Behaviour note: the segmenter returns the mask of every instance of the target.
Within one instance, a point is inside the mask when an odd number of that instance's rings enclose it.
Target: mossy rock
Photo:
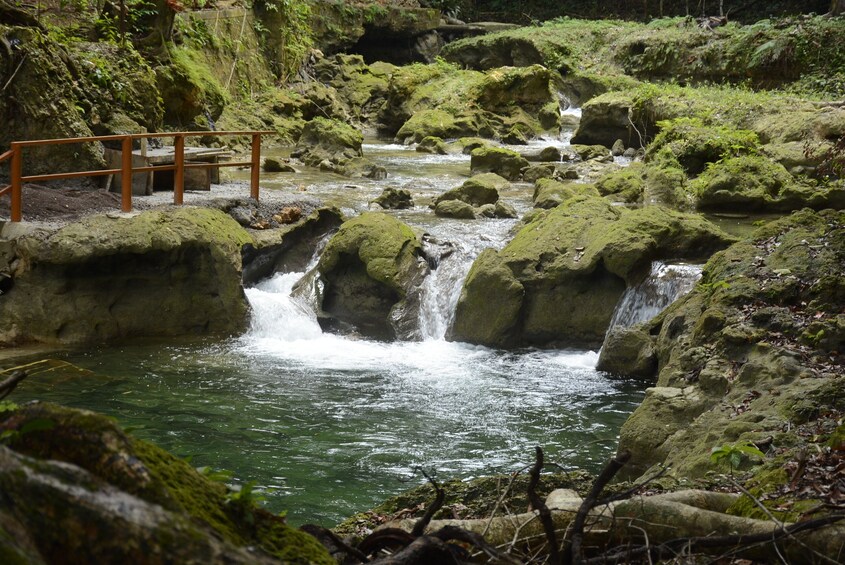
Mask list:
[[[155,68],[156,78],[164,105],[164,119],[169,124],[192,124],[196,118],[208,111],[214,120],[218,118],[229,100],[229,96],[205,62],[194,50],[175,47],[169,50],[169,63]]]
[[[536,116],[547,105],[551,103],[557,103],[557,91],[554,73],[541,65],[532,65],[527,67],[508,67],[493,69],[486,73],[484,78],[477,87],[478,93],[475,99],[484,110],[496,114],[508,113],[512,107],[516,106]]]
[[[628,203],[634,203],[642,201],[646,183],[646,176],[645,165],[642,163],[633,163],[627,167],[607,174],[598,179],[595,184],[597,190],[603,196],[611,196],[615,200]]]
[[[756,153],[759,146],[759,141],[756,133],[748,130],[740,130],[731,127],[706,125],[699,118],[680,118],[659,123],[660,132],[649,146],[646,160],[670,159],[678,163],[688,176],[696,176],[703,172],[707,165],[727,158]]]
[[[151,444],[127,435],[112,419],[89,411],[67,408],[49,403],[32,403],[3,414],[0,429],[11,432],[10,447],[17,455],[3,447],[3,458],[30,469],[29,478],[39,474],[53,477],[39,488],[36,481],[10,482],[8,472],[0,481],[18,509],[32,508],[37,515],[19,510],[14,513],[30,531],[30,536],[45,555],[75,554],[110,560],[124,558],[139,562],[145,561],[151,552],[174,559],[202,557],[209,562],[271,563],[270,556],[296,563],[333,563],[328,553],[315,539],[286,525],[282,519],[246,501],[231,502],[227,486],[206,477],[182,460]],[[259,546],[262,551],[251,553],[245,546]],[[65,465],[60,469],[56,467],[58,460]],[[79,493],[92,493],[87,499]]]
[[[494,173],[483,173],[474,176],[467,180],[460,186],[452,189],[438,196],[434,203],[435,206],[441,202],[455,200],[464,202],[472,206],[477,207],[487,204],[495,204],[499,199],[499,191],[510,187],[510,183],[504,178]]]
[[[612,162],[613,160],[612,154],[608,148],[602,145],[587,145],[573,144],[571,148],[581,160],[585,161],[594,159],[606,162]]]
[[[342,165],[352,159],[363,155],[362,149],[363,137],[362,133],[350,125],[338,120],[316,117],[305,125],[292,155],[300,158],[307,164],[311,166],[320,166],[320,162],[327,161],[336,165]]]
[[[697,398],[695,410],[658,411],[645,402],[622,427],[620,446],[634,452],[628,473],[639,474],[658,462],[671,465],[676,476],[699,477],[716,468],[707,455],[712,447],[739,441],[758,441],[780,433],[785,420],[797,425],[812,421],[828,410],[839,410],[836,404],[841,396],[841,358],[830,354],[839,347],[838,339],[825,343],[824,336],[828,331],[835,335],[845,294],[841,282],[834,283],[827,273],[841,265],[845,239],[842,212],[828,210],[817,213],[806,209],[762,226],[754,235],[714,255],[706,265],[697,287],[645,326],[647,333],[654,337],[659,366],[657,385],[668,389],[689,391]],[[819,328],[818,340],[807,341],[807,333]],[[741,406],[739,411],[723,411],[723,406]],[[793,434],[797,451],[804,440]],[[806,353],[800,358],[794,354],[798,347]]]
[[[470,167],[473,174],[489,172],[495,173],[511,181],[520,180],[522,169],[529,166],[528,161],[523,157],[514,151],[508,149],[497,147],[481,147],[472,151]]]
[[[383,339],[390,339],[404,334],[397,321],[401,317],[400,312],[408,310],[407,317],[413,314],[410,304],[426,271],[426,265],[418,239],[410,228],[390,215],[377,212],[367,212],[345,222],[328,243],[317,266],[324,288],[321,298],[321,309],[337,323],[350,325],[365,335]]]
[[[457,307],[453,339],[497,346],[542,345],[594,346],[602,341],[616,303],[628,283],[632,283],[653,260],[661,258],[705,256],[731,243],[733,239],[699,216],[682,214],[659,207],[625,211],[600,198],[579,195],[529,221],[501,251],[482,254],[467,276]]]
[[[415,149],[417,152],[441,155],[445,155],[450,153],[448,145],[440,138],[435,136],[429,136],[420,140]]]
[[[537,180],[533,195],[534,208],[551,209],[561,204],[565,201],[578,195],[595,196],[599,195],[594,185],[586,183],[575,183],[569,182],[565,183],[547,178]]]
[[[411,208],[415,205],[409,191],[404,189],[399,189],[388,187],[375,199],[371,202],[385,209],[406,209]]]
[[[0,342],[37,342],[59,344],[104,342],[136,336],[168,336],[206,334],[226,334],[243,329],[249,313],[241,281],[241,248],[253,239],[235,220],[220,210],[185,207],[166,211],[148,211],[129,217],[92,216],[68,225],[45,237],[35,234],[17,239],[18,268],[14,274],[15,285],[1,305]],[[147,315],[151,310],[158,313],[153,319]],[[66,298],[56,301],[57,294]],[[19,301],[15,296],[27,297]]]
[[[809,207],[817,209],[828,208],[842,208],[845,204],[845,191],[836,185],[820,186],[811,186],[800,183],[781,165],[759,156],[746,156],[727,159],[711,165],[696,179],[690,182],[689,189],[694,195],[699,208],[717,210],[778,211],[786,211]]]
[[[468,114],[457,114],[441,109],[427,109],[414,114],[402,126],[396,134],[397,142],[413,142],[420,143],[427,137],[456,138],[464,136],[476,135],[485,128],[484,123],[478,115]]]
[[[603,343],[596,369],[620,376],[626,376],[642,378],[650,378],[655,375],[657,368],[657,357],[652,338],[640,327],[629,328],[623,327],[614,327],[609,330]]]
[[[451,199],[438,202],[435,206],[434,211],[436,216],[458,219],[476,219],[476,213],[475,208],[471,205],[458,199]]]

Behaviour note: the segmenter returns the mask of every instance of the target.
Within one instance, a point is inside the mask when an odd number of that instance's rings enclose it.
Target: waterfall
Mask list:
[[[456,307],[462,287],[462,283],[472,264],[475,254],[459,244],[443,244],[431,239],[423,240],[424,249],[430,260],[431,271],[422,284],[419,317],[420,334],[423,340],[440,340],[445,338],[446,333],[454,318]]]
[[[666,264],[655,260],[652,264],[650,274],[639,284],[626,289],[615,309],[608,329],[619,326],[627,327],[650,320],[658,314],[676,299],[690,291],[701,275],[701,266],[684,264]]]

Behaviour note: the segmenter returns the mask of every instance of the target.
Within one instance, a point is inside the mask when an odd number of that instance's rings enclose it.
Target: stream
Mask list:
[[[298,190],[341,208],[348,217],[358,213],[387,186],[410,189],[418,205],[395,213],[400,219],[456,246],[454,253],[442,261],[425,283],[420,320],[424,340],[417,342],[377,342],[322,333],[311,307],[290,297],[290,289],[305,273],[278,274],[246,291],[253,313],[250,329],[243,336],[221,341],[147,342],[60,354],[62,358],[92,373],[56,370],[25,382],[16,393],[16,402],[37,398],[112,414],[136,436],[151,440],[197,467],[230,470],[238,481],[253,481],[272,512],[288,510],[288,521],[295,525],[311,522],[329,526],[424,481],[413,469],[419,466],[441,479],[468,478],[517,470],[532,462],[535,444],[545,447],[548,459],[565,467],[598,471],[615,449],[619,427],[642,399],[644,384],[610,377],[594,370],[598,352],[574,350],[499,350],[444,341],[463,279],[476,256],[486,247],[501,247],[508,241],[516,220],[446,220],[435,217],[427,207],[429,199],[461,183],[469,174],[469,156],[426,156],[406,147],[367,141],[364,154],[390,172],[387,180],[347,179],[310,171],[295,176],[269,175],[261,185],[270,190]],[[531,185],[515,184],[501,196],[521,214],[531,208]],[[654,307],[630,297],[632,309]]]

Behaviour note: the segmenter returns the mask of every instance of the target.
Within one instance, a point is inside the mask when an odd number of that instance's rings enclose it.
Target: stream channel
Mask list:
[[[495,350],[444,340],[462,282],[474,258],[486,247],[503,247],[517,220],[448,220],[436,218],[427,205],[433,197],[461,183],[469,174],[469,157],[423,155],[410,148],[370,141],[364,147],[365,155],[389,171],[386,180],[349,179],[313,172],[262,176],[264,189],[299,191],[339,207],[350,217],[362,211],[387,186],[409,189],[417,204],[413,209],[395,212],[400,219],[457,247],[427,279],[420,321],[424,340],[416,342],[377,342],[322,333],[310,308],[289,298],[289,289],[304,273],[279,274],[246,291],[253,310],[252,328],[242,336],[222,341],[148,342],[65,354],[61,357],[86,371],[53,370],[19,388],[15,401],[37,398],[112,414],[136,436],[151,440],[198,467],[230,470],[239,481],[254,481],[271,511],[289,510],[288,519],[294,525],[311,522],[328,526],[424,481],[412,468],[420,466],[443,480],[512,472],[532,462],[535,444],[544,447],[551,462],[596,472],[614,451],[620,426],[641,400],[645,384],[610,377],[595,370],[598,352],[573,350]],[[515,184],[501,196],[522,214],[531,209],[531,185]],[[568,142],[563,138],[539,143],[537,148]]]

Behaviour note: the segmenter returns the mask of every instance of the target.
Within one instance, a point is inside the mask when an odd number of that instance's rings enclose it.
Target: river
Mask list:
[[[196,466],[230,470],[235,484],[254,480],[270,511],[287,511],[291,524],[313,522],[328,526],[423,481],[411,471],[419,466],[441,478],[468,478],[517,470],[532,462],[535,444],[545,447],[548,459],[565,467],[596,471],[614,451],[619,428],[642,398],[644,384],[610,377],[594,369],[598,352],[574,350],[497,350],[446,341],[444,335],[453,314],[462,279],[480,250],[506,244],[516,220],[443,220],[434,216],[423,201],[459,184],[469,173],[469,156],[428,156],[404,147],[370,141],[363,150],[368,157],[387,168],[390,176],[382,181],[343,179],[318,173],[266,176],[263,183],[268,190],[297,190],[339,206],[348,215],[359,213],[386,185],[410,189],[419,204],[413,209],[395,213],[404,221],[455,245],[456,251],[440,264],[426,282],[420,316],[423,341],[386,343],[322,333],[309,305],[290,298],[289,289],[304,273],[279,274],[246,291],[253,311],[251,328],[244,335],[222,340],[147,342],[55,354],[86,371],[56,369],[28,380],[16,393],[17,402],[37,398],[113,414],[137,436],[153,441]],[[522,214],[530,208],[531,185],[516,184],[501,196]],[[551,143],[566,144],[566,137]]]

